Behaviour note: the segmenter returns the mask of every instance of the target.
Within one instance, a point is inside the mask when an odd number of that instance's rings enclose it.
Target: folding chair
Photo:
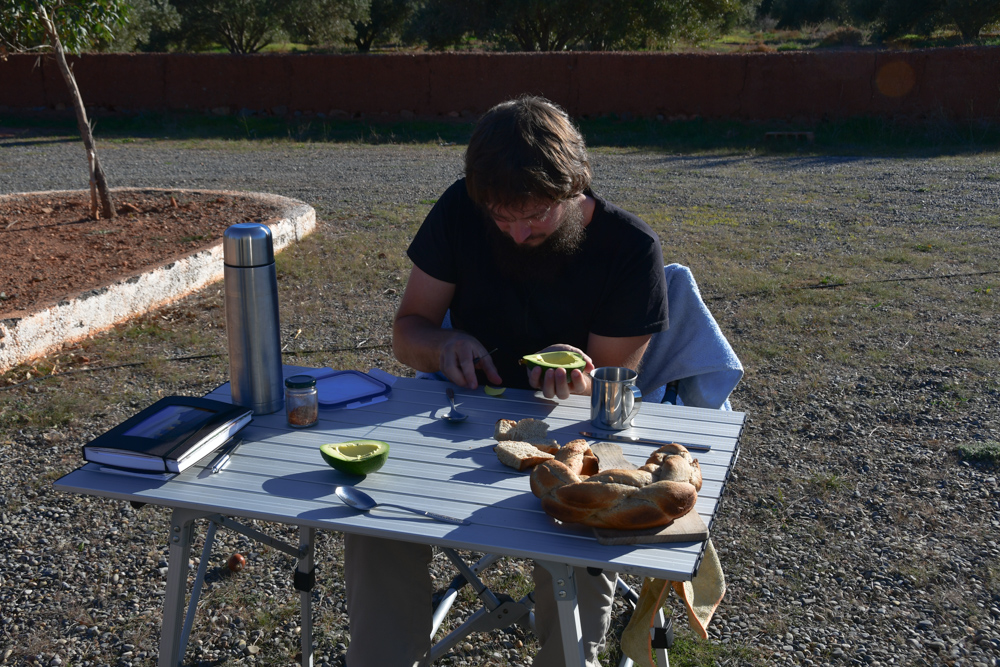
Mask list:
[[[664,266],[670,316],[670,328],[652,337],[640,363],[638,385],[644,401],[729,410],[729,396],[743,377],[743,366],[705,304],[690,269],[678,264]],[[436,602],[431,634],[432,642],[461,591],[467,585],[472,586],[483,606],[432,647],[431,658],[434,663],[471,633],[502,629],[517,624],[534,632],[534,603],[533,590],[518,601],[505,594],[494,593],[477,576],[502,557],[488,553],[470,567],[453,549],[442,550],[459,572]],[[655,623],[653,647],[657,650],[657,663],[662,667],[669,667],[668,649],[673,645],[672,623],[660,608]],[[626,600],[634,611],[639,595],[617,575],[614,590]],[[619,667],[632,667],[633,661],[624,655]],[[450,329],[450,313],[446,313],[443,326]]]
[[[742,378],[743,366],[702,299],[699,289],[690,270],[678,263],[663,267],[667,284],[670,324],[668,329],[653,336],[640,363],[638,385],[647,402],[667,402],[686,406],[728,410],[730,395]]]
[[[461,590],[467,585],[472,586],[483,605],[459,626],[432,646],[431,661],[436,662],[470,634],[476,632],[488,632],[509,627],[516,624],[529,631],[534,632],[534,590],[516,601],[506,594],[495,594],[476,576],[502,557],[489,553],[470,567],[453,549],[443,548],[442,550],[460,572],[436,602],[431,634],[432,639],[437,633]],[[657,641],[653,644],[657,651],[658,666],[669,667],[667,651],[673,644],[672,622],[660,608],[654,625],[657,629]],[[615,592],[631,605],[633,613],[640,596],[620,577],[616,575]],[[632,667],[633,661],[624,655],[618,667]]]

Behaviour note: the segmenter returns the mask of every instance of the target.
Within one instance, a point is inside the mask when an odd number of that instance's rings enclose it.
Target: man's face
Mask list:
[[[523,278],[550,279],[560,271],[564,261],[578,252],[585,238],[585,228],[583,224],[583,210],[580,199],[574,199],[557,203],[540,202],[516,211],[497,207],[489,209],[493,221],[491,237],[494,250],[499,263],[506,273]]]
[[[536,247],[543,243],[550,235],[558,229],[563,221],[565,202],[554,203],[550,201],[538,200],[521,208],[489,207],[490,214],[497,227],[516,244],[531,247]]]

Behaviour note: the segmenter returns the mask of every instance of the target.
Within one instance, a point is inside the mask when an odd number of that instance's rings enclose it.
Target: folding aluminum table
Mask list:
[[[103,472],[96,464],[87,464],[54,482],[58,490],[171,507],[169,561],[158,665],[175,667],[182,662],[196,602],[184,613],[190,576],[188,565],[195,521],[207,517],[212,535],[217,525],[229,526],[264,542],[271,538],[237,522],[244,518],[299,527],[298,547],[267,542],[299,558],[295,582],[302,592],[302,665],[312,665],[310,593],[308,581],[314,572],[314,530],[340,531],[537,560],[554,573],[562,636],[571,664],[583,664],[573,566],[596,567],[621,573],[687,581],[697,572],[705,542],[628,546],[603,546],[586,527],[559,524],[544,513],[529,489],[529,476],[501,465],[494,452],[493,426],[498,419],[538,418],[547,421],[550,436],[562,444],[580,437],[579,430],[590,430],[588,396],[550,401],[531,391],[508,389],[499,398],[486,395],[483,390],[455,389],[459,409],[470,417],[463,423],[452,424],[440,419],[447,405],[445,390],[449,383],[391,376],[376,370],[370,372],[393,386],[387,399],[344,408],[320,410],[319,424],[305,429],[290,429],[283,412],[256,417],[242,433],[245,441],[223,472],[212,475],[205,468],[212,456],[166,481]],[[695,508],[710,528],[736,457],[745,416],[741,413],[644,403],[628,435],[711,447],[707,452],[695,452],[705,480]],[[380,471],[361,478],[343,474],[326,465],[318,450],[321,444],[362,438],[389,442],[389,460]],[[388,508],[363,513],[346,506],[333,494],[337,485],[355,485],[381,502],[402,504],[470,520],[467,526],[449,525]],[[625,457],[642,465],[653,446],[622,444]],[[207,395],[211,399],[230,401],[228,383]],[[190,588],[196,601],[207,557]],[[300,367],[285,366],[286,376],[303,371]]]

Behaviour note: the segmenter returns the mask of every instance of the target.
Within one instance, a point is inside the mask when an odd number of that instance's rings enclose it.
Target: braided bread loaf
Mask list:
[[[677,444],[665,445],[654,452],[643,466],[634,470],[615,469],[593,474],[584,469],[585,453],[591,451],[584,440],[576,440],[561,448],[552,459],[535,466],[530,477],[532,493],[541,499],[543,508],[550,516],[562,521],[609,529],[641,529],[665,526],[692,510],[702,483],[700,467],[684,446]]]

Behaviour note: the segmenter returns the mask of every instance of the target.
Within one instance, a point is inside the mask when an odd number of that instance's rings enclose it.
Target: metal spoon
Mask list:
[[[442,417],[446,421],[453,423],[461,422],[467,419],[468,416],[458,411],[455,402],[455,394],[453,389],[449,387],[446,390],[446,394],[449,400],[452,409]]]
[[[378,506],[393,507],[425,516],[429,518],[448,523],[459,525],[470,525],[469,521],[427,511],[389,503],[378,503],[370,496],[354,487],[337,486],[335,490],[336,495],[346,504],[362,511],[368,511]]]

